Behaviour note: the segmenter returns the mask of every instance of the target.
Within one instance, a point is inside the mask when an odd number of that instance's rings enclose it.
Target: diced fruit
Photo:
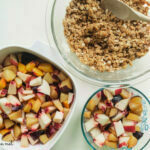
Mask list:
[[[27,117],[26,120],[26,124],[28,128],[31,128],[31,126],[37,123],[38,123],[38,119],[36,118],[31,117]]]
[[[41,129],[45,129],[51,122],[51,120],[43,111],[41,114],[40,112],[39,119],[39,124],[40,122]]]
[[[57,94],[59,94],[58,91],[57,87],[55,86],[50,86],[50,97],[53,99],[57,99],[59,95]]]
[[[35,97],[35,94],[31,94],[29,95],[24,96],[21,98],[25,101],[27,101]]]
[[[53,72],[53,68],[51,64],[47,63],[40,63],[38,67],[38,69],[42,70],[44,72]]]
[[[134,133],[135,131],[135,127],[136,123],[134,121],[128,120],[125,118],[123,120],[123,125],[126,132],[130,132]]]
[[[49,141],[49,139],[46,134],[44,134],[39,137],[39,138],[42,143],[45,144]]]
[[[113,103],[115,104],[124,98],[121,97],[121,95],[115,95],[112,100]]]
[[[45,74],[43,79],[45,80],[50,84],[54,83],[53,82],[53,78],[51,74],[49,73],[47,73]]]
[[[105,112],[107,107],[105,103],[101,102],[99,102],[98,107],[98,108],[104,112]]]
[[[64,108],[63,107],[59,100],[53,100],[53,103],[56,108],[60,111],[63,112]]]
[[[86,111],[85,113],[84,111],[84,117],[89,119],[91,116],[91,112],[90,111]]]
[[[110,101],[113,99],[113,96],[109,90],[105,89],[103,90],[105,97],[106,95],[107,100]]]
[[[19,126],[17,125],[15,125],[14,128],[14,137],[18,139],[19,138],[21,134],[21,130]]]
[[[10,70],[14,72],[16,75],[17,71],[17,67],[13,65],[9,65],[11,66],[8,66],[2,69],[5,70]]]
[[[20,106],[21,104],[17,97],[12,95],[8,95],[7,100],[8,98],[8,101],[12,104],[10,105],[16,106]]]
[[[104,114],[96,114],[95,113],[94,118],[98,123],[101,123],[99,124],[103,126],[110,123],[110,121],[109,117]]]
[[[104,114],[102,110],[96,110],[95,112],[94,110],[94,115],[99,114]]]
[[[42,78],[40,77],[38,77],[30,81],[30,86],[40,86],[42,83]]]
[[[12,112],[11,108],[11,104],[8,100],[7,98],[1,98],[0,101],[0,106],[2,109],[6,114],[10,114]]]
[[[44,109],[45,113],[51,113],[55,111],[56,109],[56,107],[54,106],[50,106],[48,107],[47,107]]]
[[[0,130],[0,134],[3,136],[9,133],[10,131],[10,129],[2,129],[4,130]]]
[[[60,96],[60,101],[63,102],[64,101],[68,101],[68,94],[64,93],[61,93]]]
[[[124,133],[125,133],[123,125],[121,121],[117,121],[119,122],[114,122],[114,125],[117,136],[118,137]]]
[[[22,85],[22,80],[18,77],[16,77],[15,80],[17,88],[20,88]]]
[[[141,130],[139,126],[137,125],[136,124],[135,130],[140,132]]]
[[[32,107],[32,104],[31,103],[27,103],[24,107],[23,110],[24,112],[29,113]]]
[[[127,117],[128,120],[130,120],[138,122],[141,120],[139,116],[130,112]]]
[[[4,61],[4,66],[8,66],[11,65],[10,60],[10,55],[6,57]]]
[[[94,143],[100,147],[102,147],[103,146],[105,142],[105,138],[103,134],[101,133],[93,139]]]
[[[37,99],[34,104],[32,108],[33,111],[37,113],[39,110],[41,106],[41,101],[38,99]]]
[[[50,101],[42,103],[41,107],[43,108],[51,106],[53,106],[53,103]]]
[[[0,91],[0,98],[3,97],[5,97],[7,93],[7,90],[5,89],[1,90]]]
[[[137,132],[133,133],[133,136],[137,138],[138,139],[140,139],[143,135],[145,133],[143,133],[139,131],[135,131]]]
[[[60,80],[62,81],[66,79],[67,78],[65,74],[63,72],[59,72],[57,75]]]
[[[121,93],[119,94],[121,95],[123,99],[127,99],[131,97],[131,93],[125,89],[122,89]]]
[[[4,124],[3,123],[3,118],[0,114],[0,130],[2,128]]]
[[[127,108],[129,101],[129,99],[124,99],[122,100],[117,103],[116,103],[115,107],[121,111],[123,111]]]
[[[16,121],[15,120],[22,117],[22,112],[23,111],[19,110],[15,112],[12,112],[12,113],[8,115],[10,120]]]
[[[18,71],[23,73],[27,73],[26,66],[24,64],[20,63],[18,63]]]
[[[35,123],[37,124],[32,125],[30,129],[30,130],[34,131],[38,131],[37,130],[39,127],[39,123]]]
[[[64,120],[68,114],[70,110],[69,108],[64,108]]]
[[[112,119],[112,121],[117,121],[121,119],[126,115],[126,111],[121,112],[119,111],[116,116],[115,115]]]
[[[45,94],[50,96],[50,87],[47,81],[43,80],[42,83],[42,85],[37,88],[38,92]]]
[[[28,74],[25,74],[21,72],[17,72],[17,76],[23,81],[27,83],[28,82],[29,82],[32,76]]]
[[[98,122],[95,121],[94,118],[91,118],[91,119],[85,122],[85,127],[87,132],[88,132],[92,129],[96,127],[97,127],[98,123]]]
[[[7,142],[11,142],[14,141],[14,138],[12,134],[10,133],[8,134],[7,134],[4,136],[3,136],[2,140]]]
[[[53,119],[53,121],[57,123],[61,123],[63,120],[64,113],[58,111],[57,110]]]
[[[7,129],[13,126],[14,124],[14,122],[8,119],[5,119],[4,122],[5,128],[7,128]]]
[[[61,85],[60,83],[59,87],[62,92],[67,93],[71,91],[73,87],[72,86],[71,80],[69,78],[61,82]]]
[[[74,98],[74,94],[70,92],[69,91],[68,98],[68,103],[71,104],[72,103]]]
[[[15,54],[10,54],[10,63],[13,65],[17,66],[18,64],[17,58],[16,58]]]
[[[36,114],[32,113],[26,113],[26,117],[31,117],[35,118],[36,116]]]
[[[28,134],[28,139],[31,145],[36,145],[34,144],[38,143],[39,139],[35,139],[33,138],[29,135]]]
[[[91,99],[88,103],[86,107],[88,110],[93,111],[98,104],[96,103],[98,102],[93,99]]]
[[[23,134],[28,132],[28,129],[26,125],[25,124],[21,124],[21,133],[23,133]]]
[[[117,115],[118,111],[116,108],[111,108],[110,112],[109,113],[109,117],[113,117]]]
[[[33,90],[24,90],[23,93],[24,95],[28,95],[33,94]]]
[[[116,142],[118,141],[118,139],[115,135],[111,133],[110,135],[109,133],[108,139],[109,141]]]
[[[128,143],[128,148],[132,148],[133,147],[137,144],[137,140],[134,136],[130,136]]]
[[[33,69],[36,65],[36,63],[32,61],[33,62],[29,62],[26,66],[26,70],[29,72],[32,72]]]
[[[16,95],[17,91],[16,82],[15,81],[11,81],[9,85],[8,92],[8,94],[11,94]]]
[[[39,99],[43,102],[45,102],[46,98],[46,95],[42,93],[38,93],[36,94]]]
[[[94,140],[94,138],[95,138],[101,133],[99,128],[97,127],[95,128],[93,128],[90,132],[90,133]]]
[[[126,147],[128,146],[129,137],[127,136],[123,136],[119,138],[119,148]]]
[[[4,70],[3,75],[4,79],[8,82],[9,82],[15,79],[16,75],[13,71],[9,70]]]
[[[113,148],[117,148],[117,142],[115,142],[105,141],[105,145],[110,147]]]
[[[37,68],[33,68],[33,70],[32,70],[34,75],[39,77],[44,75],[42,71]]]
[[[141,114],[143,110],[142,105],[142,101],[141,103],[142,99],[140,96],[134,96],[136,97],[132,97],[130,100],[129,105],[130,110],[134,113],[138,115],[142,115]]]
[[[21,137],[21,147],[28,147],[29,145],[28,139],[26,134],[23,134]]]
[[[0,90],[4,89],[5,88],[7,84],[6,85],[6,81],[3,77],[1,80],[0,78]]]

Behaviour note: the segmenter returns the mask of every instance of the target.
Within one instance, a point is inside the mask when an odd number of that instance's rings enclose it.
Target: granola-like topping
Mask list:
[[[149,24],[145,22],[139,21],[124,21],[117,18],[111,14],[108,10],[104,10],[101,8],[101,4],[99,0],[72,0],[67,8],[66,12],[66,16],[63,23],[64,27],[64,32],[71,49],[79,58],[81,62],[89,66],[93,69],[98,70],[101,72],[108,71],[108,72],[117,70],[128,67],[128,64],[132,65],[132,61],[145,55],[148,51],[150,43],[150,35],[149,30],[150,32]],[[148,8],[143,6],[144,0],[138,1],[140,0],[122,0],[137,10],[145,14],[148,12]]]

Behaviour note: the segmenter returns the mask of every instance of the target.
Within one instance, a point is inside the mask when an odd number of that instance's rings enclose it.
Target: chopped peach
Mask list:
[[[23,111],[27,113],[30,112],[31,108],[32,108],[32,104],[30,103],[28,103],[24,106]]]
[[[26,65],[26,69],[28,72],[32,72],[33,68],[35,68],[36,64],[36,63],[32,61],[33,62],[31,62]]]
[[[14,72],[16,75],[17,71],[17,67],[14,65],[9,65],[11,66],[4,67],[3,70],[10,70]]]
[[[39,138],[42,143],[45,144],[49,141],[49,139],[46,134],[44,134],[39,137]]]
[[[45,102],[40,106],[43,108],[51,106],[53,106],[53,103],[50,101],[46,102]]]
[[[24,64],[20,63],[18,63],[18,71],[23,73],[27,73],[26,66]]]
[[[43,76],[44,75],[42,71],[37,68],[33,68],[33,71],[34,75],[39,76]]]
[[[53,68],[51,64],[47,63],[40,63],[38,67],[38,69],[39,69],[45,72],[53,72]]]
[[[38,98],[33,105],[32,110],[37,113],[39,110],[41,106],[41,102]]]
[[[6,81],[3,77],[1,80],[0,78],[0,90],[4,89],[5,88],[7,84],[6,85]]]
[[[3,75],[4,79],[8,82],[9,82],[15,79],[16,75],[13,71],[9,70],[4,70]]]
[[[139,116],[135,114],[130,112],[127,117],[128,120],[130,120],[138,122],[140,121],[140,117]]]
[[[84,117],[90,119],[91,116],[91,112],[90,111],[86,111],[85,113],[84,111]]]
[[[17,88],[20,88],[22,85],[22,80],[18,77],[16,77],[15,80]]]
[[[68,101],[63,101],[62,103],[64,107],[69,108],[70,106],[68,103]]]
[[[137,144],[137,140],[134,136],[130,136],[128,143],[128,148],[132,148],[133,147]]]

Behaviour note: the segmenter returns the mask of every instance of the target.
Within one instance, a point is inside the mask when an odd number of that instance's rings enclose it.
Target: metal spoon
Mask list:
[[[150,17],[147,16],[133,9],[126,4],[119,0],[102,0],[101,3],[103,8],[106,9],[107,9],[112,12],[112,14],[116,16],[118,18],[124,20],[139,20],[143,21],[150,22]]]

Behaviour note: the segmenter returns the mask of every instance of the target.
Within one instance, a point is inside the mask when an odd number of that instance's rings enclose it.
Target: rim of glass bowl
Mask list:
[[[52,42],[50,38],[50,33],[52,36],[52,38],[55,45],[58,50],[59,54],[63,59],[62,58],[63,62],[62,63],[66,69],[70,71],[72,73],[79,78],[88,82],[92,84],[93,85],[97,85],[98,87],[100,83],[103,87],[107,87],[107,85],[112,85],[112,87],[117,87],[121,85],[123,87],[128,87],[137,83],[139,83],[145,80],[149,77],[150,70],[147,70],[133,77],[127,79],[119,80],[105,80],[93,78],[89,76],[88,76],[83,72],[79,70],[67,59],[66,59],[61,50],[59,47],[55,32],[54,27],[54,12],[56,4],[56,1],[58,1],[58,0],[54,0],[54,2],[50,1],[47,8],[46,17],[46,32],[49,44],[51,45],[51,41]]]
[[[103,90],[105,88],[101,88],[99,89],[90,96],[84,106],[83,111],[82,109],[81,120],[81,127],[84,138],[86,141],[90,146],[93,150],[96,150],[90,142],[87,137],[85,132],[84,131],[83,123],[84,121],[84,113],[87,105],[90,99],[97,93]],[[147,97],[148,96],[145,96],[142,92],[137,89],[133,87],[128,87],[130,88],[141,94],[149,104],[150,106],[150,102]],[[141,149],[141,150],[145,150],[144,149],[148,144],[150,142],[150,138]]]

